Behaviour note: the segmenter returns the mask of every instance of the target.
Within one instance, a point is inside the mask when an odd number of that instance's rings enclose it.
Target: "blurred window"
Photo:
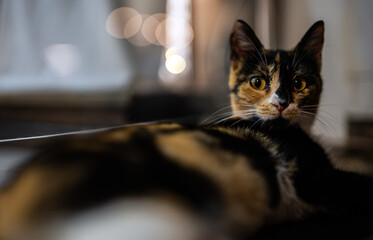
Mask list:
[[[63,1],[39,0],[35,1],[23,0],[2,0],[0,10],[0,93],[11,93],[43,91],[74,91],[79,92],[112,90],[121,89],[130,83],[134,74],[128,51],[124,43],[107,34],[105,26],[107,17],[111,10],[110,1],[95,0]]]

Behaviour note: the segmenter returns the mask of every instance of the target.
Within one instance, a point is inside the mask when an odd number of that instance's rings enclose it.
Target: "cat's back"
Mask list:
[[[46,148],[20,168],[8,182],[0,196],[0,231],[6,232],[35,221],[43,221],[49,218],[51,213],[68,214],[86,210],[116,200],[131,197],[161,198],[173,199],[201,217],[209,219],[222,219],[217,224],[227,231],[235,231],[245,229],[249,232],[262,224],[271,205],[275,205],[278,192],[276,185],[274,159],[258,139],[245,136],[243,131],[224,127],[189,127],[172,123],[127,127],[86,135],[78,135],[60,139],[48,144]]]

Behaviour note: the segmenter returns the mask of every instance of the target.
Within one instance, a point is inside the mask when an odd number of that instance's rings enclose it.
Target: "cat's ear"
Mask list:
[[[234,60],[239,60],[251,52],[256,53],[254,54],[259,54],[263,47],[262,43],[259,40],[252,29],[251,28],[247,23],[241,20],[237,20],[235,24],[234,25],[230,38],[231,54],[231,59]]]
[[[312,25],[309,29],[305,34],[295,49],[296,55],[295,57],[300,57],[304,54],[311,56],[314,61],[315,61],[317,66],[317,69],[320,73],[321,69],[321,54],[323,46],[324,40],[324,22],[321,20]]]

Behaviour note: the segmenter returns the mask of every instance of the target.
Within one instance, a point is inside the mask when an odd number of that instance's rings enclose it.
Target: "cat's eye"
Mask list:
[[[267,84],[266,83],[265,79],[261,77],[254,77],[250,79],[250,83],[251,87],[257,90],[264,90]]]
[[[300,79],[298,78],[294,80],[294,90],[298,92],[304,90],[306,86],[307,85],[305,80],[304,79]]]

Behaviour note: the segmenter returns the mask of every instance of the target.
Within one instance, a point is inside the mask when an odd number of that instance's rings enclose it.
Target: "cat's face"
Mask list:
[[[291,123],[298,124],[308,130],[311,126],[314,120],[318,105],[322,88],[322,80],[320,76],[321,64],[321,54],[324,37],[324,25],[322,21],[315,23],[307,32],[299,43],[294,49],[289,51],[275,50],[266,50],[260,42],[251,28],[245,22],[238,20],[235,25],[231,37],[231,67],[229,85],[231,92],[231,99],[233,114],[238,117],[247,119],[254,116],[259,118],[264,121],[278,119],[283,119],[287,120]]]

